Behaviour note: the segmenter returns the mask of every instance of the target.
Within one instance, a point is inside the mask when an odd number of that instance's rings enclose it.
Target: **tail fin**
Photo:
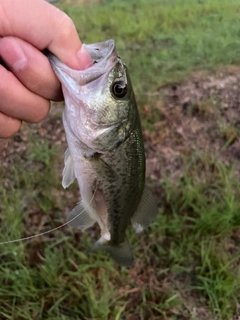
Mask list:
[[[133,266],[134,260],[130,247],[127,240],[117,246],[112,245],[102,237],[93,245],[93,246],[90,251],[93,251],[102,250],[108,253],[111,257],[118,265],[122,266],[129,267]]]

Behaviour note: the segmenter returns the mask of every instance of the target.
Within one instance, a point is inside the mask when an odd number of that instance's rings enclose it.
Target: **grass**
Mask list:
[[[240,64],[239,51],[239,36],[240,32],[239,21],[239,2],[235,0],[205,0],[201,1],[183,0],[162,1],[154,0],[123,1],[111,0],[106,0],[97,5],[81,7],[60,5],[65,12],[71,16],[76,25],[82,40],[87,43],[102,41],[112,37],[116,42],[117,48],[120,55],[128,65],[135,88],[142,95],[138,95],[140,104],[146,94],[155,90],[159,85],[174,81],[179,81],[186,77],[192,70],[215,69],[221,65]]]
[[[132,232],[128,233],[136,258],[136,267],[131,270],[117,267],[103,254],[99,253],[86,256],[83,252],[92,244],[92,238],[86,233],[73,235],[69,229],[60,230],[51,235],[45,236],[28,241],[0,246],[1,265],[0,270],[0,314],[3,319],[99,319],[123,319],[136,313],[140,315],[139,319],[178,319],[173,315],[183,313],[186,319],[199,319],[194,317],[194,307],[203,306],[212,312],[212,319],[230,319],[236,311],[239,294],[239,285],[240,275],[238,269],[240,255],[237,248],[238,230],[240,223],[239,213],[240,209],[239,191],[240,187],[233,170],[225,167],[215,159],[196,152],[179,179],[173,184],[166,176],[160,181],[164,197],[159,216],[149,229],[138,237]],[[64,222],[64,218],[59,215],[62,206],[66,205],[67,199],[62,199],[62,205],[57,204],[54,197],[49,196],[54,188],[60,188],[49,177],[54,176],[57,157],[49,148],[49,158],[43,171],[36,171],[42,159],[35,159],[31,165],[34,172],[34,180],[31,171],[25,169],[29,164],[23,165],[22,170],[9,172],[3,178],[10,177],[12,182],[7,193],[1,187],[1,242],[27,235],[26,224],[30,225],[31,231],[37,233],[33,224],[26,220],[31,220],[31,204],[35,202],[35,212],[39,212],[46,221],[39,224],[41,231],[48,229],[52,226]],[[28,157],[36,156],[36,146],[30,143]],[[38,152],[44,154],[47,145],[39,144]],[[37,193],[27,185],[34,182],[37,187]],[[188,301],[187,297],[195,297],[194,301]]]
[[[127,231],[136,259],[134,269],[119,268],[102,252],[86,256],[84,252],[97,238],[98,233],[94,228],[87,232],[75,233],[67,227],[28,241],[0,245],[0,319],[22,320],[32,319],[67,320],[98,319],[102,320],[137,319],[192,320],[231,319],[239,313],[240,284],[239,264],[240,184],[233,168],[223,165],[217,157],[196,150],[185,159],[185,169],[175,182],[163,172],[155,187],[156,194],[161,194],[159,214],[152,226],[138,236],[131,230]],[[89,43],[112,38],[116,40],[118,51],[129,67],[140,106],[148,102],[151,107],[160,98],[158,94],[149,97],[149,93],[155,92],[159,86],[184,79],[193,71],[205,69],[216,69],[221,66],[239,63],[239,4],[237,0],[176,1],[142,1],[103,1],[97,6],[73,7],[59,2],[59,7],[65,10],[73,19],[83,40]],[[14,154],[14,162],[8,161],[7,167],[0,168],[1,183],[0,190],[0,241],[5,242],[49,230],[65,222],[65,214],[78,200],[78,188],[76,184],[68,190],[62,190],[60,179],[63,159],[63,149],[53,141],[51,135],[59,118],[54,115],[49,121],[52,126],[48,135],[42,137],[36,125],[26,129],[20,135],[25,135],[27,149]],[[142,125],[150,127],[161,115],[156,111]],[[226,139],[230,139],[230,129],[223,127],[222,133]],[[200,111],[207,107],[204,102]]]

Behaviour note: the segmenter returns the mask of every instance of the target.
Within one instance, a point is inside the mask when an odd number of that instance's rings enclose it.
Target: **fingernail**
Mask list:
[[[6,38],[8,37],[1,39],[1,43],[0,54],[2,58],[7,65],[10,69],[15,71],[19,71],[24,68],[27,62],[27,59],[22,49],[17,40],[16,40],[12,38]]]
[[[79,63],[79,66],[80,70],[84,70],[88,68],[93,65],[93,61],[92,59],[84,47],[83,45],[77,54],[78,59]]]

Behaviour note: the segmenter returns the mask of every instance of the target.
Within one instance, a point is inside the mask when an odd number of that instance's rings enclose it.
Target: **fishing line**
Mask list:
[[[48,234],[54,232],[59,229],[67,225],[73,221],[83,213],[89,206],[93,200],[97,190],[97,187],[90,201],[84,210],[83,210],[69,221],[59,226],[47,231],[34,235],[18,239],[2,242],[0,242],[0,245],[8,244],[17,242],[29,240],[34,238]]]

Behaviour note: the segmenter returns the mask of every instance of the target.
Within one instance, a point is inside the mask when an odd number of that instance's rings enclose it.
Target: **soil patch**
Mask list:
[[[160,88],[154,95],[159,95],[160,97],[154,108],[159,110],[159,121],[154,122],[154,130],[145,130],[147,161],[147,175],[153,179],[158,179],[161,173],[169,175],[174,179],[180,175],[184,169],[185,165],[184,159],[197,152],[206,153],[221,160],[226,164],[233,165],[236,167],[236,173],[240,176],[240,80],[240,68],[231,67],[220,70],[214,74],[206,73],[201,73],[193,74],[188,81],[165,86]],[[145,106],[145,112],[147,116],[152,112],[152,107]]]

